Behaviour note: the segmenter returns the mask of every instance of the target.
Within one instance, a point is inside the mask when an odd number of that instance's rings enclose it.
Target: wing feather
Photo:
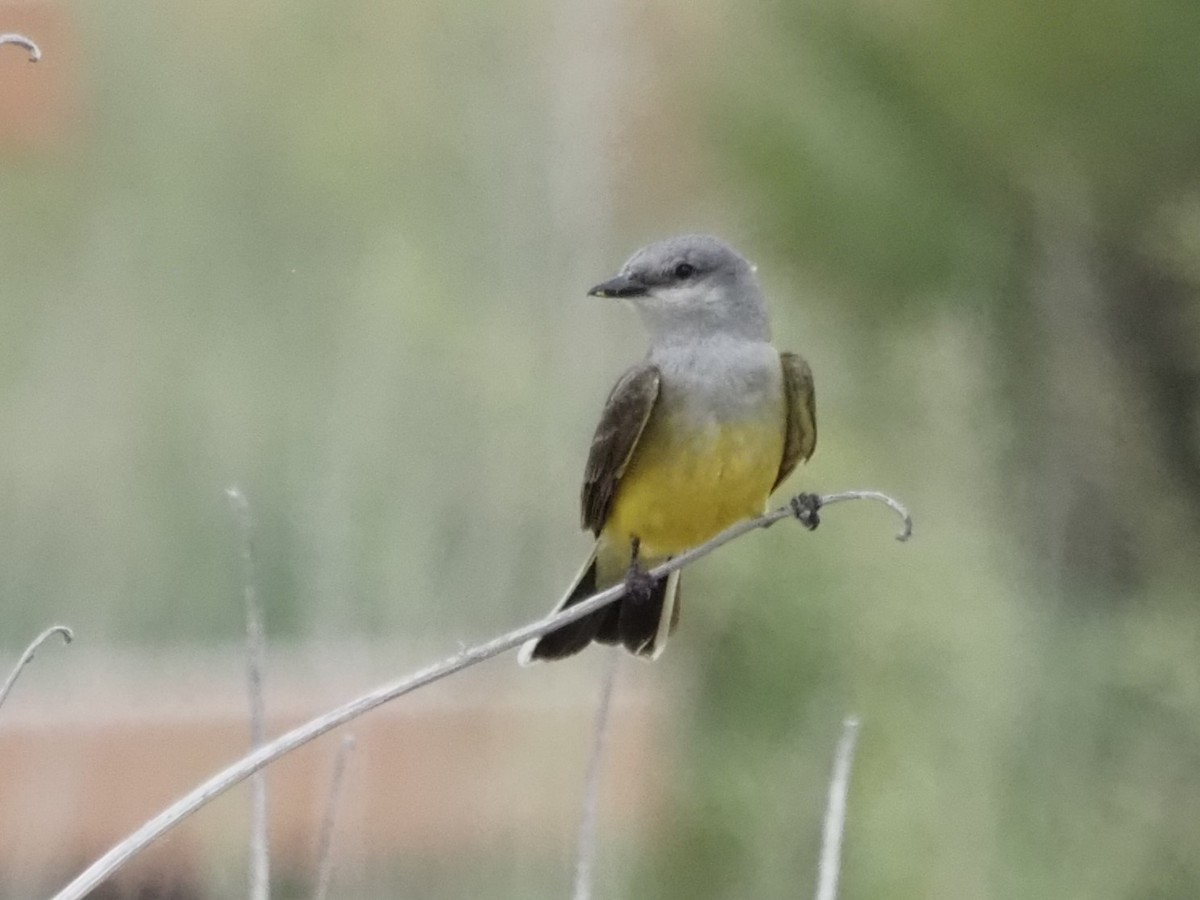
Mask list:
[[[803,358],[793,353],[781,353],[780,357],[784,377],[785,399],[787,417],[784,448],[778,475],[772,488],[773,492],[791,473],[801,460],[807,461],[814,451],[817,437],[814,382],[811,369]]]
[[[629,369],[614,387],[607,400],[591,444],[581,493],[582,527],[589,529],[598,536],[608,517],[619,481],[626,468],[658,398],[660,382],[660,370],[648,363],[642,363]]]

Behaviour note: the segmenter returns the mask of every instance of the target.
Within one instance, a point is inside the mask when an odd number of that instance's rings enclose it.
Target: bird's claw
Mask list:
[[[793,497],[790,502],[791,511],[804,527],[810,530],[815,530],[820,523],[819,512],[821,505],[821,499],[818,495],[811,493],[802,493]]]
[[[648,602],[652,595],[657,580],[652,576],[635,561],[630,566],[626,573],[624,581],[627,594],[635,603],[643,603]]]

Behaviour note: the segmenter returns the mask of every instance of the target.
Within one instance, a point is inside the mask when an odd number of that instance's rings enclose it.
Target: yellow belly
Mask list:
[[[648,561],[674,555],[702,543],[734,523],[762,513],[779,469],[783,445],[782,424],[742,423],[715,425],[686,435],[664,425],[648,427],[620,483],[604,533],[607,542],[625,549],[635,534],[640,540],[642,560]]]

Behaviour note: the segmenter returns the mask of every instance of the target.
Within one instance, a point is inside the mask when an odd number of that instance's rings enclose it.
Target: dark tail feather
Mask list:
[[[624,597],[572,623],[561,627],[523,645],[518,658],[523,666],[536,661],[561,659],[578,653],[594,640],[606,644],[621,644],[631,653],[650,659],[658,658],[679,619],[679,571],[658,579],[650,596],[644,601]],[[589,597],[598,592],[595,555],[589,558],[569,593],[555,608],[556,613]]]
[[[620,612],[624,599],[620,599],[606,606],[603,610],[603,616],[600,621],[595,640],[603,644],[612,645],[620,642],[619,624],[620,620]]]
[[[610,605],[525,644],[520,651],[519,660],[522,665],[527,665],[534,661],[560,659],[577,653],[586,647],[597,635],[603,622],[608,615],[615,612],[615,603]],[[559,604],[553,612],[560,611],[597,593],[596,580],[596,563],[594,555],[589,559],[569,594]]]

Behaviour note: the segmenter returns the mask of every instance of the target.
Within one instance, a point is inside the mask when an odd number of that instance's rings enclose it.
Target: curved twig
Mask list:
[[[29,61],[35,63],[39,61],[42,57],[42,51],[34,41],[24,35],[16,33],[5,33],[0,35],[0,45],[11,44],[25,48],[29,54]]]
[[[625,595],[626,588],[623,582],[574,605],[502,635],[469,648],[350,701],[295,728],[224,768],[120,841],[59,892],[52,900],[79,900],[156,839],[215,798],[287,753],[383,704],[509,650],[589,614]],[[901,540],[911,534],[911,518],[899,502],[875,491],[848,491],[821,497],[802,495],[806,504],[788,504],[768,514],[736,524],[704,544],[650,570],[648,575],[658,578],[683,567],[755,529],[767,527],[791,515],[804,519],[794,506],[800,506],[809,512],[823,506],[854,499],[868,499],[883,502],[906,520]]]
[[[902,530],[896,534],[896,541],[905,542],[911,538],[913,531],[913,522],[912,517],[907,508],[894,498],[881,492],[873,491],[845,491],[828,495],[824,495],[819,498],[819,506],[823,507],[851,500],[872,500],[882,503],[887,506],[902,519]]]
[[[70,644],[74,638],[74,634],[69,627],[62,625],[55,625],[48,628],[40,634],[29,644],[0,689],[0,707],[3,704],[25,666],[32,660],[37,651],[45,641],[55,634],[61,635],[65,644]]]

